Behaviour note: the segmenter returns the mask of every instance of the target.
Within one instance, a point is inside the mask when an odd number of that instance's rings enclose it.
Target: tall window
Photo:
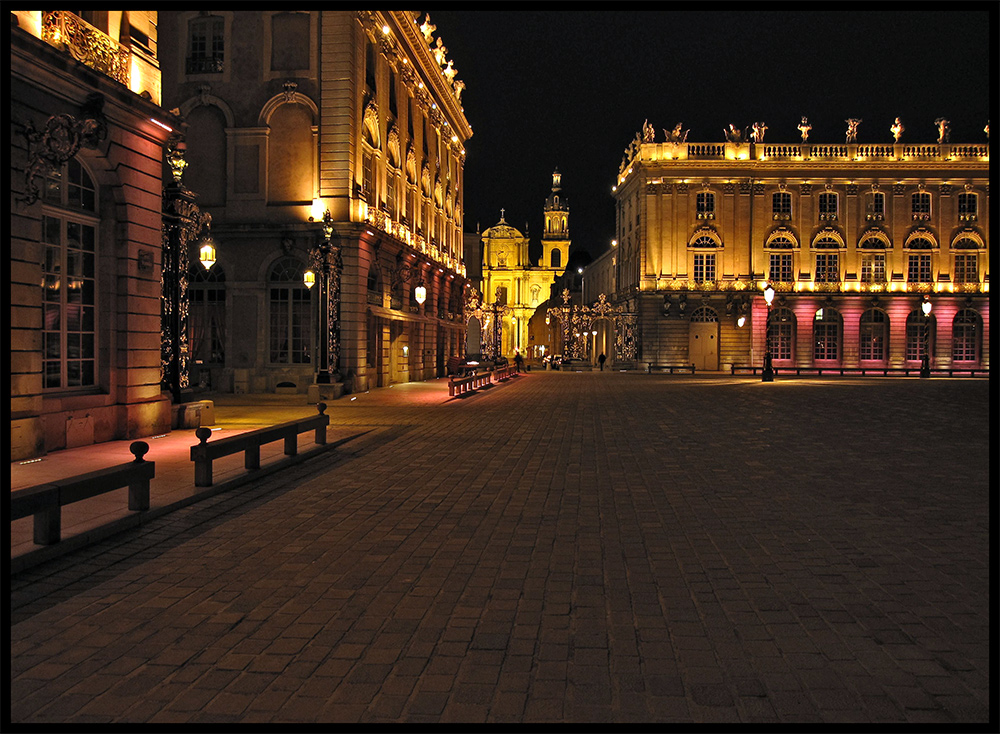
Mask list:
[[[923,192],[914,192],[911,198],[911,205],[912,219],[917,220],[929,220],[931,211],[931,197],[929,193]]]
[[[198,262],[191,267],[189,279],[189,315],[188,319],[189,343],[194,364],[225,364],[225,335],[226,323],[225,290],[225,276],[221,266],[216,262],[208,271]]]
[[[45,208],[42,219],[43,261],[43,295],[42,356],[43,386],[47,389],[88,387],[96,385],[96,311],[98,231],[96,187],[89,174],[75,158],[47,177],[44,193]]]
[[[697,219],[715,219],[715,198],[713,193],[709,192],[699,192],[696,197]]]
[[[869,309],[862,314],[860,321],[860,359],[867,360],[882,361],[886,359],[886,347],[888,332],[888,320],[885,312],[879,309]]]
[[[977,217],[977,196],[973,193],[960,193],[958,196],[958,206],[959,220],[964,222],[969,221],[975,221]]]
[[[980,318],[978,313],[970,309],[962,309],[957,313],[953,322],[953,361],[977,362],[979,358],[979,336],[980,332],[979,325]]]
[[[303,283],[304,265],[294,258],[282,258],[272,267],[269,274],[270,362],[277,363],[308,364],[311,360],[310,351],[310,339],[312,322],[310,293]]]
[[[869,197],[866,208],[866,218],[870,221],[880,221],[884,220],[885,210],[885,195],[881,192],[873,192]]]
[[[794,341],[794,316],[791,310],[787,308],[781,307],[771,311],[767,327],[767,340],[773,359],[782,360],[791,360],[793,355],[792,349]]]
[[[561,267],[561,251],[558,249],[553,249],[550,256],[550,267],[555,268]]]
[[[816,263],[815,282],[824,283],[828,283],[839,282],[839,253],[818,253],[816,256]]]
[[[920,309],[915,309],[907,316],[906,327],[905,359],[909,361],[921,361],[925,351],[925,343],[929,354],[933,351],[932,346],[934,339],[934,328],[935,322],[933,316],[925,316]]]
[[[217,16],[202,16],[190,20],[188,24],[188,53],[186,61],[186,74],[220,73],[224,71],[224,18]]]
[[[793,282],[793,261],[791,253],[771,253],[769,257],[770,261],[769,275],[771,283],[782,283]]]
[[[824,192],[819,195],[819,218],[822,220],[833,220],[837,219],[838,209],[838,199],[836,193]]]
[[[387,209],[390,216],[395,220],[397,211],[396,202],[396,189],[397,173],[395,169],[390,168],[387,172],[386,185]]]
[[[372,198],[374,187],[374,180],[373,176],[374,164],[374,154],[367,151],[363,153],[363,171],[362,192],[365,199],[371,206],[374,206],[374,199]]]
[[[814,352],[813,356],[815,360],[838,360],[840,352],[839,348],[840,338],[840,315],[834,308],[825,307],[818,310],[815,315],[813,328],[814,334]]]
[[[791,218],[791,194],[787,192],[775,192],[772,196],[772,211],[774,220],[787,220]]]
[[[907,280],[911,283],[932,283],[931,255],[920,253],[918,254],[909,254],[908,259]]]
[[[884,253],[863,253],[861,256],[861,282],[868,283],[882,283],[886,282],[886,274],[885,265],[886,261]]]
[[[960,283],[979,283],[978,256],[974,253],[955,254],[955,266],[953,272],[953,282],[957,284]]]
[[[694,256],[694,280],[699,283],[710,282],[714,282],[716,269],[716,255],[713,253],[696,253]]]

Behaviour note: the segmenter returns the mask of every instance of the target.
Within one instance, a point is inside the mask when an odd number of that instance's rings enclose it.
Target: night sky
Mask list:
[[[461,100],[475,135],[466,143],[465,186],[465,232],[495,225],[503,206],[507,222],[523,231],[527,223],[535,257],[539,253],[543,203],[551,188],[551,173],[558,166],[570,208],[571,253],[581,249],[598,256],[614,237],[614,209],[611,191],[624,150],[647,119],[655,127],[657,143],[679,122],[689,131],[687,142],[723,142],[723,129],[731,123],[740,130],[759,120],[767,125],[766,142],[797,143],[802,115],[811,123],[810,143],[844,143],[847,118],[859,118],[858,143],[892,143],[891,125],[898,115],[905,127],[901,143],[933,143],[937,140],[936,117],[950,119],[952,143],[983,143],[991,106],[990,70],[998,58],[989,50],[990,3],[959,11],[945,9],[913,11],[914,4],[895,4],[895,11],[836,11],[562,12],[428,11],[466,88]]]

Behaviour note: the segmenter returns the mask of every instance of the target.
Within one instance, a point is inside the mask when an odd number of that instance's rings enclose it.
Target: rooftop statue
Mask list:
[[[855,118],[850,118],[845,121],[848,125],[846,133],[846,141],[848,144],[857,143],[857,129],[862,120]]]
[[[447,47],[444,46],[440,36],[436,40],[436,46],[431,50],[439,66],[444,66],[446,62],[447,51]]]
[[[811,126],[808,122],[808,118],[803,116],[799,125],[797,129],[801,132],[801,142],[805,144],[808,140],[809,131],[811,130]]]
[[[453,86],[456,98],[456,99],[460,101],[462,92],[465,90],[466,87],[465,82],[459,79],[454,81]]]
[[[450,83],[454,81],[454,77],[457,75],[457,70],[453,68],[453,64],[452,60],[448,60],[446,67],[443,71],[443,73],[446,77]]]
[[[905,129],[901,122],[900,118],[896,116],[894,123],[890,129],[894,137],[894,140],[897,144],[900,140],[901,136]]]
[[[689,130],[682,130],[682,123],[678,123],[672,131],[664,130],[667,142],[678,144],[686,142],[686,140]]]
[[[937,126],[939,135],[938,140],[938,144],[947,143],[950,141],[950,121],[943,118],[938,118],[933,122]]]
[[[724,134],[727,142],[737,144],[743,144],[743,133],[735,128],[731,123],[726,130],[724,128]]]
[[[433,43],[433,38],[432,33],[437,29],[436,25],[430,23],[429,13],[425,15],[424,23],[418,27],[419,28],[424,37],[427,44],[430,45]]]
[[[643,132],[643,141],[651,143],[655,141],[655,131],[652,125],[648,123],[648,118],[644,123],[642,128]]]
[[[764,137],[767,127],[765,123],[761,122],[755,122],[752,126],[752,138],[755,143],[759,143],[763,142]]]

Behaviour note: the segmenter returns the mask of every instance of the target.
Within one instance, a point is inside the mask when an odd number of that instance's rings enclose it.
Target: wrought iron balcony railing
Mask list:
[[[131,52],[129,48],[120,44],[109,36],[69,11],[42,11],[42,39],[54,46],[67,49],[73,58],[89,67],[94,69],[127,86],[130,82],[131,60]]]

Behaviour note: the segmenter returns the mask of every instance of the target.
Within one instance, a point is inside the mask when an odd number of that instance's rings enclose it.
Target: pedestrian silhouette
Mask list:
[[[598,358],[598,359],[600,366],[601,371],[603,371],[605,360],[606,362],[606,355],[603,353],[601,353]]]

